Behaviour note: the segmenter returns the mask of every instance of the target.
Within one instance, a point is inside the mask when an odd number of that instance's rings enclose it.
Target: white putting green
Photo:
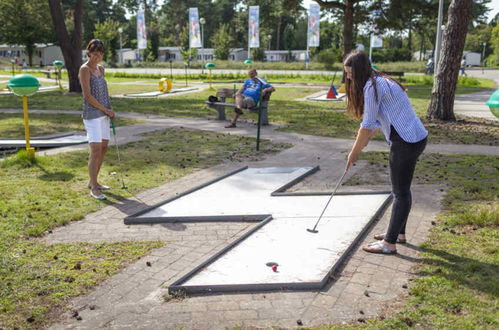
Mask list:
[[[142,214],[138,218],[153,218],[188,217],[201,219],[206,216],[227,216],[269,214],[273,219],[217,259],[180,284],[181,287],[212,287],[215,292],[217,287],[237,286],[236,290],[248,285],[271,284],[280,285],[315,282],[320,283],[328,275],[332,268],[367,226],[389,197],[389,193],[375,194],[343,195],[334,196],[318,227],[318,233],[310,233],[305,229],[313,227],[329,199],[329,195],[314,195],[294,196],[290,195],[270,196],[273,192],[289,182],[298,178],[313,168],[252,168],[239,172]],[[269,265],[278,264],[277,269],[272,269]]]

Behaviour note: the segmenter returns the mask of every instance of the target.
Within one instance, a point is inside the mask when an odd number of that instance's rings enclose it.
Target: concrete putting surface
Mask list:
[[[40,138],[36,138],[30,139],[30,143],[31,147],[44,148],[62,147],[67,146],[86,143],[89,141],[85,135],[68,135],[66,136],[62,136],[51,138],[42,139]],[[8,148],[25,147],[25,139],[0,139],[0,148]]]
[[[389,192],[335,195],[318,225],[318,233],[311,233],[306,229],[313,227],[325,206],[330,196],[322,194],[275,194],[285,187],[316,171],[314,167],[281,168],[272,167],[268,168],[243,168],[129,217],[124,220],[128,223],[156,223],[190,221],[253,221],[260,222],[244,235],[220,251],[171,285],[170,292],[181,290],[189,293],[291,289],[321,289],[370,224],[382,213],[390,198]]]

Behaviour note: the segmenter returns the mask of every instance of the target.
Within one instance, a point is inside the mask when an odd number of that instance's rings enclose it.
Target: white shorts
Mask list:
[[[98,118],[92,119],[83,119],[84,125],[87,132],[88,143],[99,143],[105,140],[110,140],[110,120],[108,116],[103,116]]]

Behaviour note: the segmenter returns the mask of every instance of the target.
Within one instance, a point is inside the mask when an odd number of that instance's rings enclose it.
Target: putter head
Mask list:
[[[307,229],[308,232],[313,233],[318,233],[318,230],[314,229]]]

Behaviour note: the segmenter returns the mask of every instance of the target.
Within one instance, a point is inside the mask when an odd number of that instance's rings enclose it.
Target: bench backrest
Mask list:
[[[217,90],[217,94],[216,95],[217,97],[228,98],[235,98],[235,93],[238,90],[234,91],[234,89],[226,88],[221,88]],[[263,96],[262,101],[269,101],[272,93],[268,93]]]
[[[226,88],[221,88],[217,90],[217,95],[215,96],[219,97],[230,98],[234,98],[235,96],[235,94],[234,89]],[[237,93],[237,90],[236,91]]]
[[[384,73],[391,76],[400,76],[398,77],[404,76],[404,72],[395,72],[383,71],[383,73]]]

